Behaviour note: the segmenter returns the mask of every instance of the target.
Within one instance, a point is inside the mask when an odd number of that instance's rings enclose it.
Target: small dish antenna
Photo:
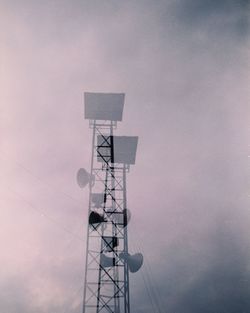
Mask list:
[[[123,259],[128,265],[130,272],[134,273],[138,271],[141,267],[143,263],[143,255],[141,253],[137,253],[133,255],[128,254],[130,253],[125,253],[123,252],[119,254],[120,259]]]
[[[84,188],[88,183],[90,183],[92,187],[93,186],[95,181],[95,177],[94,175],[90,175],[84,168],[80,168],[77,173],[77,182],[80,188]]]
[[[105,254],[101,253],[100,258],[100,265],[105,268],[106,267],[113,267],[115,264],[115,258],[106,256]]]
[[[118,227],[123,228],[127,226],[131,218],[131,211],[129,209],[125,209],[120,213],[113,213],[113,219],[116,224],[117,222],[117,226],[120,226]]]

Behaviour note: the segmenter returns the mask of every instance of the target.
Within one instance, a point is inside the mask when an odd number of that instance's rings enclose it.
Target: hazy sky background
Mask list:
[[[117,135],[139,135],[136,164],[128,175],[128,204],[133,216],[128,228],[131,252],[144,252],[145,261],[143,270],[131,276],[132,313],[250,313],[250,216],[248,198],[247,174],[249,122],[249,78],[248,1],[240,0],[154,0],[121,1],[117,0],[59,1],[0,0],[0,181],[0,245],[0,313],[81,313],[87,214],[88,191],[79,189],[74,178],[79,167],[90,168],[91,144],[91,132],[84,117],[83,91],[126,92],[123,122],[118,125]]]

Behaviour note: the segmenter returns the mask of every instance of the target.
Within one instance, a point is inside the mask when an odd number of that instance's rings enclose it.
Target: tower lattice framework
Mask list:
[[[90,181],[89,196],[89,216],[94,210],[104,217],[105,222],[98,225],[89,225],[87,237],[85,285],[83,313],[95,313],[99,312],[126,313],[130,313],[129,302],[129,279],[128,266],[124,259],[119,258],[119,253],[124,252],[128,252],[127,229],[124,225],[126,222],[126,216],[124,216],[124,209],[126,209],[126,173],[128,169],[127,165],[116,166],[112,163],[112,137],[115,124],[114,122],[99,124],[95,120],[91,126],[93,129],[93,138],[91,168],[91,177],[95,176],[95,181]],[[92,202],[93,194],[103,193],[104,202],[100,208],[96,208],[96,204]],[[101,259],[106,252],[112,260],[112,266],[102,266]],[[113,248],[113,244],[112,238],[117,238],[120,244]],[[106,151],[110,151],[111,153],[103,155],[101,147]]]
[[[127,207],[126,178],[130,165],[135,163],[135,159],[138,137],[124,136],[114,136],[114,131],[117,126],[117,121],[121,121],[123,108],[124,94],[106,94],[88,93],[85,97],[85,118],[89,119],[89,125],[93,132],[92,139],[92,152],[90,173],[83,169],[78,170],[77,180],[80,187],[89,186],[89,198],[86,252],[83,304],[83,313],[130,313],[129,280],[129,272],[137,272],[142,265],[143,259],[140,253],[130,256],[128,249],[128,232],[127,227],[131,214]]]

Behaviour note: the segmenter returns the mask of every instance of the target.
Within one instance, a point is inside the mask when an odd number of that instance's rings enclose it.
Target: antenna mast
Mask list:
[[[117,126],[117,122],[122,120],[125,94],[84,93],[85,105],[85,119],[89,119],[89,127],[93,130],[92,147],[91,168],[89,173],[83,168],[79,169],[77,176],[78,185],[82,188],[89,185],[89,202],[86,253],[85,273],[83,303],[83,313],[130,313],[129,284],[129,272],[137,272],[143,264],[143,256],[139,253],[131,256],[128,251],[128,234],[127,227],[131,214],[127,207],[126,176],[131,164],[135,164],[135,160],[138,137],[124,136],[114,136],[114,131]]]

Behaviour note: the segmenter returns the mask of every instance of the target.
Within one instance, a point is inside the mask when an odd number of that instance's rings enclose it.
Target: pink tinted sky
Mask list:
[[[136,163],[128,177],[128,198],[133,220],[129,227],[131,251],[142,250],[145,256],[145,265],[142,271],[131,277],[132,301],[134,312],[142,313],[158,312],[152,289],[157,290],[162,312],[173,310],[180,313],[199,312],[199,301],[191,295],[197,288],[206,294],[202,301],[204,306],[214,305],[217,311],[234,306],[237,301],[247,305],[248,291],[244,282],[249,276],[249,216],[247,192],[248,100],[247,48],[244,0],[235,8],[232,1],[222,1],[222,7],[218,4],[199,6],[195,0],[188,0],[191,10],[178,0],[172,1],[73,1],[0,1],[1,68],[0,77],[1,114],[0,118],[1,200],[1,240],[0,311],[4,313],[81,312],[88,193],[78,189],[74,179],[77,168],[90,166],[91,132],[83,116],[83,91],[126,92],[126,97],[123,122],[118,127],[118,134],[140,136]],[[213,298],[211,288],[218,294],[215,286],[235,285],[235,280],[228,273],[235,273],[236,281],[241,281],[233,304],[221,297]],[[217,273],[222,268],[226,273],[218,283]],[[236,292],[230,289],[227,299]]]

